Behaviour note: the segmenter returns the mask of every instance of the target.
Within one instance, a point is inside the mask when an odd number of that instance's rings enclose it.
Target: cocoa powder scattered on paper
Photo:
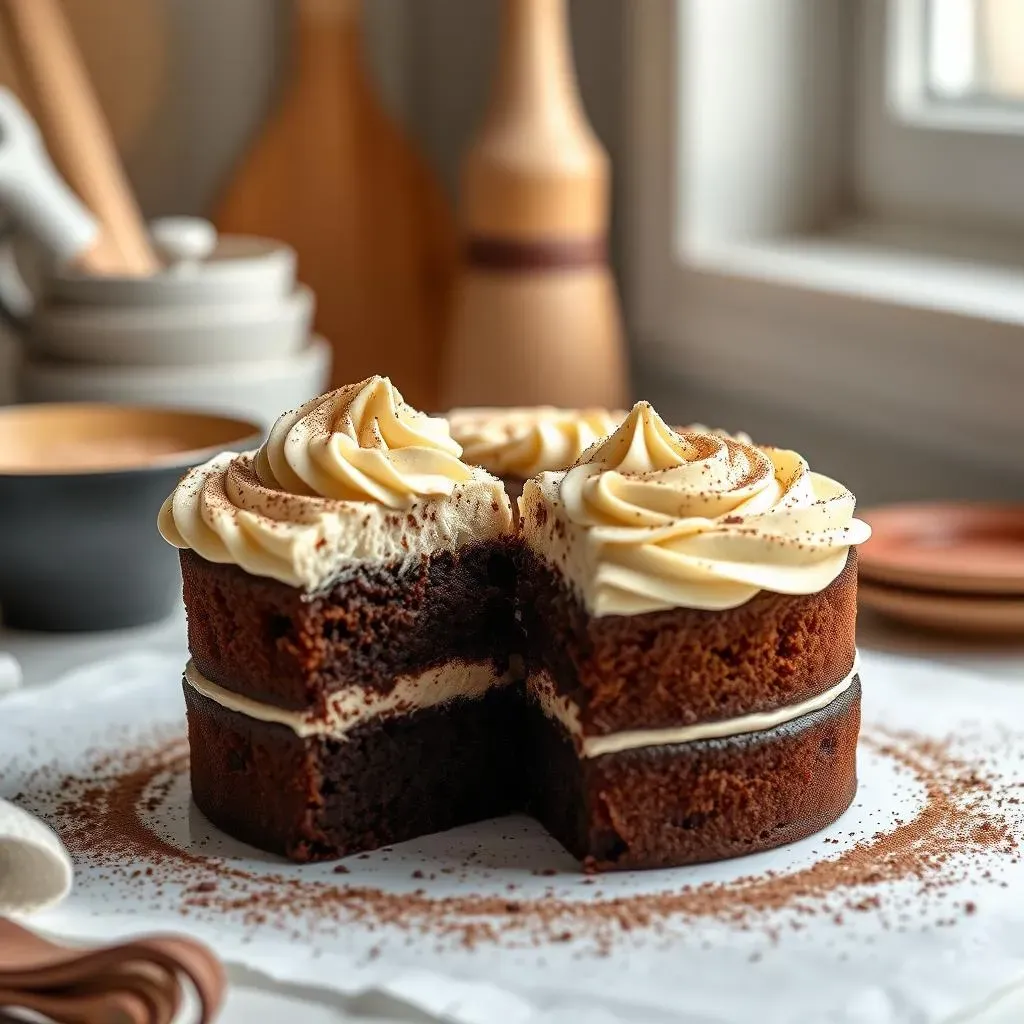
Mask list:
[[[462,942],[543,943],[585,939],[608,951],[618,935],[644,928],[661,933],[673,920],[713,917],[745,929],[760,927],[775,942],[782,926],[800,930],[804,917],[824,915],[838,927],[856,913],[876,913],[886,929],[944,925],[981,911],[975,900],[956,905],[949,892],[965,880],[1003,886],[991,868],[1001,861],[1018,862],[1022,823],[1021,784],[989,772],[982,747],[960,754],[958,745],[908,733],[888,733],[876,729],[865,733],[864,743],[924,789],[923,805],[914,815],[831,856],[828,832],[820,838],[822,858],[808,868],[746,876],[727,883],[685,884],[686,869],[679,870],[679,887],[660,893],[611,897],[589,888],[584,899],[558,898],[551,888],[540,898],[476,895],[436,896],[430,894],[428,873],[424,886],[409,892],[387,891],[346,880],[307,879],[282,874],[271,864],[259,870],[204,853],[200,847],[182,849],[158,835],[146,818],[164,804],[187,772],[188,750],[185,738],[174,737],[119,753],[98,755],[79,776],[57,778],[52,768],[36,771],[19,799],[50,822],[79,863],[101,868],[111,881],[143,900],[172,899],[181,915],[232,915],[250,927],[274,927],[297,936],[315,928],[357,924],[373,929],[391,926]]]

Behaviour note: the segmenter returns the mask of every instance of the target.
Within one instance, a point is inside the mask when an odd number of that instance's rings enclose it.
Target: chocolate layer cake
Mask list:
[[[191,658],[185,674],[194,799],[212,821],[235,836],[299,860],[335,857],[504,811],[516,803],[504,740],[496,735],[518,698],[511,662],[516,631],[511,550],[512,513],[499,480],[462,462],[445,423],[409,409],[387,379],[375,378],[322,397],[281,418],[259,452],[220,456],[186,476],[160,513],[163,536],[180,548]]]
[[[856,559],[853,548],[868,532],[853,516],[853,496],[833,481],[812,473],[793,452],[761,449],[726,435],[676,433],[642,402],[614,433],[564,474],[544,474],[527,484],[521,503],[523,545],[518,576],[519,606],[526,642],[530,782],[528,805],[552,833],[591,868],[662,867],[732,856],[799,839],[835,820],[848,806],[856,790],[855,748],[859,725],[860,685],[855,670]]]
[[[259,452],[220,456],[188,474],[161,510],[160,529],[180,550],[191,656],[185,675],[194,799],[213,822],[240,839],[300,861],[338,857],[517,809],[529,809],[590,869],[667,866],[742,854],[800,838],[834,820],[853,799],[860,688],[855,666],[856,544],[866,536],[847,490],[815,473],[795,453],[758,448],[741,436],[671,430],[642,402],[603,438],[562,414],[518,438],[520,461],[505,453],[491,464],[500,470],[573,453],[572,469],[542,473],[525,483],[518,529],[501,481],[467,462],[445,423],[409,409],[387,379],[372,378],[283,415]]]

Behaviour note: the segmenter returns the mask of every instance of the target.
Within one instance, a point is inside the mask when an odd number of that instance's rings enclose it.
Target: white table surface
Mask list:
[[[275,1024],[286,1019],[311,1024],[333,1024],[340,1021],[362,1024],[403,1024],[430,1020],[422,1014],[376,996],[347,1000],[327,991],[279,984],[246,969],[229,967],[231,988],[222,1024]],[[43,635],[0,630],[0,651],[10,651],[22,664],[26,685],[42,685],[71,668],[114,653],[121,647],[144,647],[174,651],[184,649],[184,616],[180,614],[158,626],[116,633],[85,635]],[[1024,642],[994,647],[927,634],[910,634],[865,614],[860,623],[860,643],[863,648],[912,653],[980,673],[1010,685],[1024,685]],[[1007,992],[993,993],[988,1003],[966,1016],[959,1016],[947,1024],[1020,1024],[1024,1019],[1024,983]]]

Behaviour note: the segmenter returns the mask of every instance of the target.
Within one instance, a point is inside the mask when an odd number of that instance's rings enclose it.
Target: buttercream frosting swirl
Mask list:
[[[256,471],[264,484],[299,495],[313,495],[341,500],[373,500],[392,508],[406,508],[422,495],[450,495],[456,483],[469,479],[470,469],[460,460],[461,446],[451,438],[447,422],[410,408],[388,378],[377,376],[316,398],[300,408],[280,416],[256,457]]]
[[[572,466],[588,448],[614,431],[627,416],[626,410],[609,410],[601,408],[563,409],[551,406],[498,408],[464,408],[452,410],[447,416],[453,438],[463,447],[463,458],[466,463],[480,466],[502,477],[525,480],[542,472],[565,470]],[[723,430],[697,424],[680,428],[684,432],[709,433],[750,443],[750,437],[742,433],[732,435]]]
[[[460,461],[461,447],[451,439],[446,421],[412,410],[387,378],[375,377],[319,397],[278,419],[264,445],[256,452],[222,454],[189,472],[162,506],[158,524],[164,538],[179,548],[190,548],[208,561],[236,564],[252,574],[273,578],[312,590],[335,578],[350,562],[392,560],[504,534],[512,528],[511,507],[498,480]]]
[[[452,435],[463,446],[463,458],[468,463],[480,466],[501,476],[525,480],[541,472],[567,469],[594,443],[612,432],[624,418],[627,412],[594,408],[570,410],[547,406],[511,408],[475,408],[457,409],[448,414]]]
[[[685,434],[690,433],[707,434],[711,434],[718,437],[730,438],[745,444],[753,444],[752,440],[749,434],[741,431],[734,432],[730,432],[720,428],[711,428],[698,423],[674,428],[677,432]]]
[[[722,609],[741,605],[763,588],[788,595],[820,592],[843,572],[850,546],[866,541],[870,528],[854,517],[855,497],[838,482],[811,471],[803,458],[794,451],[759,447],[721,434],[679,433],[667,426],[648,403],[639,402],[612,435],[590,449],[565,474],[545,474],[527,485],[522,502],[527,543],[566,567],[594,615],[631,614],[675,607]]]

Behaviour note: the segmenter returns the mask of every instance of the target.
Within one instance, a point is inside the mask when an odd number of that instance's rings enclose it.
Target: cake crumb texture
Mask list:
[[[809,595],[785,595],[762,591],[742,606],[722,611],[681,608],[629,616],[591,616],[574,590],[555,568],[531,552],[522,553],[518,575],[519,605],[528,642],[527,662],[547,667],[559,691],[576,702],[585,734],[603,734],[630,729],[651,729],[726,719],[776,709],[807,700],[838,684],[852,669],[855,657],[856,551],[851,549],[845,569],[823,592]]]
[[[476,700],[459,700],[399,717],[374,720],[357,727],[342,740],[302,739],[285,726],[260,722],[224,708],[185,685],[194,801],[210,820],[236,838],[299,862],[338,858],[510,812],[521,805],[521,779],[513,744],[518,740],[522,702],[514,687],[497,689]]]
[[[235,566],[208,562],[189,550],[180,551],[190,650],[198,672],[222,687],[266,703],[297,710],[318,709],[330,693],[350,684],[387,691],[399,675],[420,671],[452,659],[479,660],[493,658],[503,671],[515,640],[513,560],[508,542],[499,540],[414,558],[398,565],[360,565],[322,594],[310,595],[272,579],[252,576]]]

